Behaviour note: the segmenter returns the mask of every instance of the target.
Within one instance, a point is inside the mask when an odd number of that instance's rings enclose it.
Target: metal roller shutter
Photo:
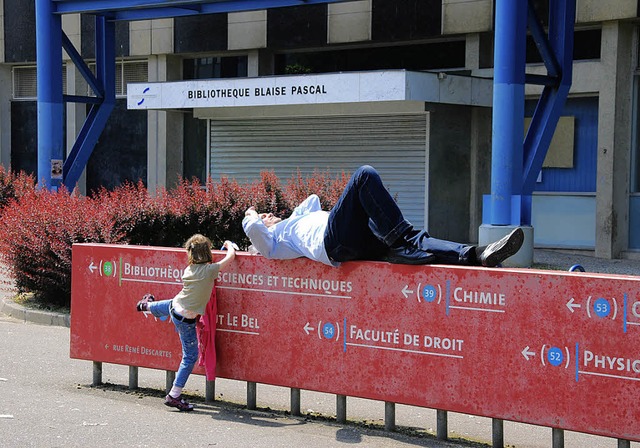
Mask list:
[[[218,179],[223,175],[241,182],[256,180],[262,170],[273,170],[284,183],[299,170],[304,175],[311,174],[314,170],[352,173],[359,165],[368,164],[374,166],[380,173],[385,184],[398,201],[399,205],[406,217],[418,228],[425,225],[425,188],[427,129],[428,113],[411,113],[413,114],[320,116],[308,117],[249,118],[210,121],[210,172],[213,179]]]

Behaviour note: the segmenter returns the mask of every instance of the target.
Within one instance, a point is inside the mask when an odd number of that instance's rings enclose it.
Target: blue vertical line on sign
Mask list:
[[[447,280],[446,283],[446,314],[448,317],[449,313],[449,309],[450,295],[450,280]]]
[[[623,303],[624,301],[623,308],[623,332],[627,334],[627,306],[628,304],[627,293],[624,293],[623,298],[624,296]]]
[[[347,344],[347,321],[346,316],[344,319],[343,338],[343,350],[346,354]]]
[[[575,367],[576,365],[575,372],[575,379],[577,383],[579,379],[579,343],[576,343],[575,360]]]

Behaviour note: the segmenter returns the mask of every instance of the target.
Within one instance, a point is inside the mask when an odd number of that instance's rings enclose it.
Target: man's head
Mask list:
[[[282,221],[282,219],[272,214],[274,213],[259,213],[254,209],[256,208],[252,206],[247,209],[244,216],[249,216],[256,217],[260,218],[266,227],[270,227]]]
[[[259,216],[262,221],[266,227],[270,227],[282,221],[282,219],[272,214],[274,213],[260,213]]]

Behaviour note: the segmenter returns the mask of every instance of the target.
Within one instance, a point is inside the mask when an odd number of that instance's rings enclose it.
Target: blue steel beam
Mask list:
[[[484,215],[484,224],[499,225],[531,225],[531,196],[544,159],[571,86],[573,55],[573,35],[575,16],[575,0],[558,0],[550,2],[548,35],[544,33],[543,28],[535,14],[530,0],[525,4],[525,0],[496,0],[496,28],[494,74],[492,173],[491,195],[485,203],[488,209]],[[547,75],[527,75],[524,56],[526,43],[523,21],[527,23],[548,71]],[[524,86],[525,82],[544,86],[529,128],[526,137],[522,140],[522,131],[524,127]]]
[[[69,103],[67,102],[72,102],[90,104],[99,104],[102,102],[102,98],[96,97],[85,96],[75,95],[68,95],[64,94],[63,97],[63,101]]]
[[[545,86],[532,118],[530,127],[525,138],[523,150],[525,157],[523,184],[522,190],[524,195],[531,195],[535,187],[535,182],[540,171],[568,95],[571,85],[572,77],[575,9],[575,0],[557,0],[550,3],[549,29],[548,33],[549,49],[555,60],[560,61],[556,86]]]
[[[560,66],[542,26],[540,21],[531,2],[528,2],[528,26],[535,43],[546,67],[549,77],[557,77],[560,72]]]
[[[62,34],[62,43],[63,47],[76,67],[97,97],[102,98],[104,90],[98,83],[94,75],[72,43],[63,31]]]
[[[107,16],[113,20],[142,20],[173,17],[189,15],[247,11],[293,6],[334,3],[342,2],[351,0],[180,0],[164,1],[142,0],[51,0],[54,5],[54,11],[58,14],[81,13],[88,13]]]
[[[64,165],[64,183],[70,190],[74,188],[86,165],[104,127],[115,105],[115,23],[108,20],[104,17],[96,16],[96,77],[95,81],[98,92],[102,94],[101,103],[93,104],[82,128]]]
[[[74,188],[89,158],[115,104],[115,41],[114,22],[118,20],[140,20],[188,15],[246,11],[279,7],[342,2],[347,0],[182,0],[163,1],[140,0],[36,0],[37,77],[38,93],[38,178],[44,187],[56,190],[62,183],[70,189]],[[96,62],[98,77],[94,77],[79,53],[62,31],[61,14],[86,13],[96,15]],[[64,101],[69,101],[92,104],[91,109],[62,168],[62,176],[55,168],[64,158]],[[62,80],[62,51],[63,47],[96,95],[95,97],[70,95],[63,95]]]

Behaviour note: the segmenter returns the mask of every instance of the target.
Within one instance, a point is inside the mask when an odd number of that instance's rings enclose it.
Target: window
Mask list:
[[[465,40],[453,40],[451,41],[412,45],[383,47],[335,50],[279,54],[275,57],[276,74],[297,73],[322,73],[344,71],[377,70],[384,69],[430,70],[443,69],[457,69],[465,67]]]
[[[127,84],[135,82],[146,82],[148,79],[148,65],[147,61],[118,61],[116,64],[115,83],[116,97],[122,98],[127,96]],[[89,87],[79,73],[77,75],[81,81],[87,87],[82,90],[89,96],[95,96],[95,94]],[[95,75],[96,66],[95,62],[87,64],[91,70]]]
[[[37,100],[37,71],[36,66],[15,66],[12,71],[13,95],[13,100]],[[146,82],[148,78],[147,67],[147,61],[120,61],[116,63],[116,97],[126,97],[127,88],[127,84],[131,82]],[[81,87],[78,91],[79,95],[95,96],[86,82],[78,72],[77,76],[81,83]],[[64,65],[62,75],[62,84],[63,94],[67,94],[67,80],[66,65]],[[95,73],[95,62],[88,64],[90,69]]]
[[[12,70],[12,99],[17,100],[37,100],[37,72],[35,64],[34,66],[15,66]],[[66,94],[66,71],[63,66],[62,79],[63,94]]]
[[[229,57],[207,57],[192,59],[185,59],[183,62],[183,79],[187,80],[192,79],[227,78],[240,77],[247,77],[247,70],[248,60],[247,56],[233,56]]]

